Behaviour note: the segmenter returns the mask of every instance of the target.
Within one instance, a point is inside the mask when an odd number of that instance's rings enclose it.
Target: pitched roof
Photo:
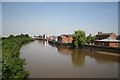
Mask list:
[[[72,37],[74,35],[72,34],[68,34],[69,37]]]
[[[95,36],[100,35],[110,35],[114,33],[99,33]]]
[[[72,34],[67,34],[69,35],[65,34],[60,35],[62,36],[66,36],[71,37],[74,35]]]

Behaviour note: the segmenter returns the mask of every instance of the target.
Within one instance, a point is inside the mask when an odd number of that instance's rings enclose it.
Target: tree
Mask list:
[[[117,38],[117,40],[120,40],[120,35],[118,35]]]
[[[86,41],[88,45],[89,44],[91,43],[92,35],[90,33],[89,36],[88,35]]]
[[[27,34],[25,34],[25,37],[29,38],[29,35]]]
[[[14,35],[11,35],[7,38],[14,38]]]
[[[2,40],[7,39],[6,37],[2,37]]]
[[[94,36],[92,36],[91,43],[93,44],[96,39],[96,37]]]
[[[73,41],[72,42],[74,47],[77,48],[82,48],[82,46],[86,44],[86,40],[85,31],[79,30],[75,31],[75,33],[73,35]]]
[[[90,34],[89,33],[89,37],[88,35],[86,40],[87,44],[88,44],[92,43],[92,45],[95,39],[95,37]]]
[[[62,42],[62,40],[61,36],[58,36],[58,42]]]

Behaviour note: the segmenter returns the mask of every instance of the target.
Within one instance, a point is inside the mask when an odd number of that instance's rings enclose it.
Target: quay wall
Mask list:
[[[90,45],[84,45],[83,48],[88,49],[90,49],[94,51],[98,51],[109,52],[113,53],[120,54],[120,47],[110,47],[102,46]]]
[[[120,54],[120,47],[109,47],[103,46],[89,45],[83,45],[83,47],[81,48],[86,49],[90,49],[92,51],[97,51],[108,52],[118,54]],[[48,42],[53,45],[65,46],[69,48],[72,48],[72,44],[70,42],[69,44],[65,43],[52,42]]]

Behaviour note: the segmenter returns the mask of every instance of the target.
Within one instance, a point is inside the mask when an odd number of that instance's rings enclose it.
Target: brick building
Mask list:
[[[47,40],[47,38],[48,40],[47,35],[43,34],[45,35],[40,35],[35,38],[38,40]]]
[[[63,34],[65,35],[58,36],[58,41],[62,43],[72,43],[73,37],[73,35],[69,35]]]
[[[106,33],[98,32],[97,36],[96,34],[96,39],[94,43],[96,44],[94,45],[103,46],[116,47],[118,47],[120,43],[120,41],[118,40],[116,40],[116,36],[117,38],[116,34],[112,33]]]
[[[109,39],[96,40],[95,43],[95,45],[103,46],[116,47],[120,46],[119,43],[120,45],[120,41],[119,40],[115,40],[111,39],[107,38]]]
[[[96,40],[100,40],[105,39],[110,37],[112,39],[116,39],[117,35],[116,37],[116,34],[112,33],[106,33],[98,32],[98,34],[96,36]]]

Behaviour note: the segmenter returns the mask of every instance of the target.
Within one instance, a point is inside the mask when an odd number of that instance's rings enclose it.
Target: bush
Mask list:
[[[15,36],[11,35],[7,38],[5,39],[3,39],[2,44],[2,59],[3,57],[2,64],[2,73],[3,71],[2,76],[3,79],[7,79],[20,78],[18,79],[22,78],[22,80],[27,78],[29,74],[28,71],[25,70],[23,66],[25,65],[25,60],[21,58],[20,58],[19,54],[20,55],[19,49],[20,50],[22,44],[32,41],[32,40],[34,40],[29,37],[27,36],[29,35],[25,35],[21,34],[23,35],[19,35]]]

